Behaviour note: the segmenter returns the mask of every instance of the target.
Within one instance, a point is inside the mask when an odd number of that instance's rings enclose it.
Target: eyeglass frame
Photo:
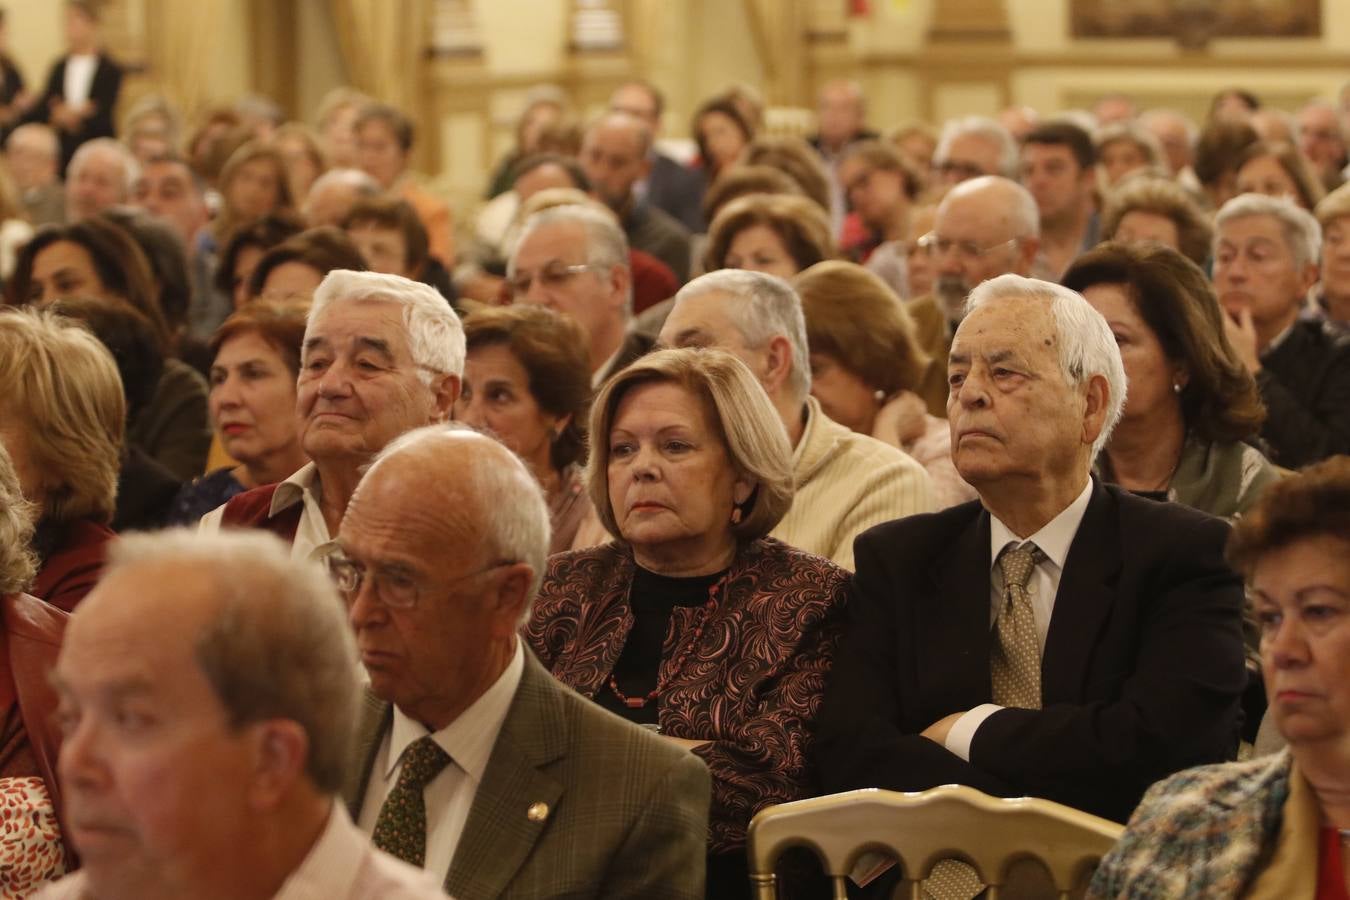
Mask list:
[[[366,581],[369,570],[367,566],[352,559],[341,551],[335,551],[324,559],[325,568],[345,602],[352,603],[359,594]],[[411,597],[407,600],[395,599],[385,587],[391,574],[387,569],[381,574],[380,566],[376,566],[373,583],[374,594],[381,604],[389,609],[408,610],[416,608],[421,600],[422,588],[411,576],[404,575],[410,582]],[[445,588],[498,569],[517,564],[513,561],[501,561],[456,577],[440,587]],[[345,571],[357,579],[351,587],[344,587],[342,583],[349,578],[341,572]]]
[[[565,266],[550,270],[549,265],[545,265],[539,272],[524,280],[518,279],[513,276],[506,279],[506,284],[512,297],[523,296],[528,293],[537,278],[545,287],[558,287],[575,277],[587,271],[602,270],[606,267],[592,263],[582,263]]]
[[[935,231],[930,231],[916,240],[916,245],[935,258],[944,254],[949,250],[953,250],[962,258],[968,261],[983,260],[988,254],[1014,244],[1019,246],[1024,238],[1016,237],[982,248],[969,241],[955,241],[939,237]],[[941,246],[944,241],[948,247],[945,251]]]

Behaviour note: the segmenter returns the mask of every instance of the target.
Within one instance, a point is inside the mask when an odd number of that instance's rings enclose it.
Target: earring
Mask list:
[[[743,517],[741,505],[734,505],[733,510],[731,514],[730,521],[733,526],[740,524]]]
[[[1185,386],[1180,382],[1174,382],[1173,386],[1173,390],[1175,394],[1181,394]]]
[[[886,398],[885,392],[879,389],[873,393],[875,401],[879,404],[883,404]]]

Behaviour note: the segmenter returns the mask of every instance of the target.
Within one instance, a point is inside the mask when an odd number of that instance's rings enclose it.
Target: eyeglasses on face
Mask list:
[[[338,551],[326,558],[326,566],[340,593],[348,603],[354,602],[369,577],[374,594],[382,604],[392,609],[410,609],[417,606],[423,593],[419,577],[410,570],[397,566],[377,566],[370,568]],[[495,563],[459,576],[439,585],[437,590],[444,589],[495,570],[515,564],[509,561]]]
[[[989,254],[996,251],[1019,243],[1020,238],[1013,238],[993,245],[982,247],[972,241],[955,241],[940,236],[933,232],[929,232],[917,240],[918,247],[936,258],[954,252],[964,261],[972,262],[980,260]]]
[[[589,263],[572,265],[550,264],[534,274],[527,272],[517,272],[506,282],[513,296],[525,296],[536,280],[546,289],[559,288],[581,273],[601,268]]]

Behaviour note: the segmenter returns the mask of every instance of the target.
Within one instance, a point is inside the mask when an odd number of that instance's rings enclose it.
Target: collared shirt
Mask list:
[[[395,707],[391,729],[384,737],[373,764],[359,819],[362,831],[373,834],[381,806],[397,782],[404,753],[413,742],[429,734],[453,761],[424,787],[427,829],[425,868],[444,877],[449,870],[479,786],[484,776],[491,754],[520,682],[524,666],[523,644],[517,639],[514,656],[498,680],[452,723],[433,733]]]
[[[78,108],[88,101],[94,77],[99,62],[97,54],[71,54],[66,60],[63,88],[63,99],[67,105]]]
[[[414,868],[374,848],[367,837],[353,825],[343,805],[334,802],[322,834],[299,865],[288,876],[272,900],[445,900],[439,880],[429,873]],[[37,897],[43,900],[82,900],[89,897],[86,873],[78,872],[49,885]]]
[[[317,466],[312,461],[279,484],[272,498],[268,514],[270,518],[298,503],[304,502],[290,556],[294,559],[306,559],[322,562],[338,548],[336,542],[330,534],[320,506],[321,486]],[[205,533],[213,533],[220,530],[224,507],[220,506],[203,516],[198,529]]]
[[[1093,482],[1091,477],[1078,497],[1039,530],[1025,539],[1035,544],[1047,557],[1034,567],[1028,586],[1040,649],[1043,652],[1067,555],[1091,500]],[[991,515],[990,558],[990,624],[992,629],[1003,602],[1003,578],[998,559],[1004,548],[1024,542],[1015,533],[996,517]],[[1003,708],[993,703],[981,705],[962,715],[950,729],[944,746],[950,751],[968,762],[971,743],[978,728],[988,716]]]

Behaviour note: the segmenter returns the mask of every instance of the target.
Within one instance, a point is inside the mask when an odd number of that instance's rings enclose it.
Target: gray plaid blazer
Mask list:
[[[493,898],[703,898],[710,783],[707,769],[699,758],[604,710],[554,680],[527,648],[523,675],[474,800],[443,888],[457,900],[489,900]],[[392,706],[367,693],[359,722],[355,755],[343,794],[353,819],[357,821],[374,760],[392,721]],[[550,811],[543,822],[532,821],[526,811],[542,801]]]

